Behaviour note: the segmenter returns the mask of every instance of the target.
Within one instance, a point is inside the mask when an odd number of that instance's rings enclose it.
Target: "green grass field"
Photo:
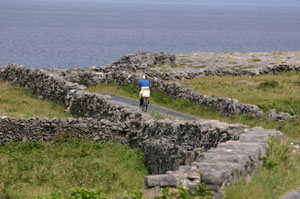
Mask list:
[[[108,195],[112,199],[118,194],[122,193],[127,190],[141,189],[144,185],[143,180],[143,176],[147,174],[147,170],[144,164],[143,154],[139,150],[131,148],[127,146],[115,143],[98,144],[98,143],[79,140],[73,140],[69,139],[62,142],[61,140],[53,143],[38,142],[12,143],[0,147],[0,199],[32,199],[39,195],[53,192],[69,190],[80,188],[94,189]]]
[[[20,118],[43,117],[54,118],[52,117],[63,118],[72,116],[68,113],[64,112],[64,108],[63,104],[51,102],[47,100],[41,100],[23,88],[12,85],[6,83],[0,82],[0,115],[5,116]]]
[[[194,89],[202,94],[217,97],[237,98],[240,102],[257,105],[266,112],[270,109],[275,109],[293,114],[300,115],[300,72],[285,72],[274,75],[264,75],[252,77],[250,76],[211,76],[197,77],[188,81],[181,82],[185,87]]]

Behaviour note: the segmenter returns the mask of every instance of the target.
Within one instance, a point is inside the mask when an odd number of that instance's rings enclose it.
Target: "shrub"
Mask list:
[[[251,62],[257,62],[262,61],[258,58],[252,58],[247,61]]]
[[[279,83],[277,81],[273,80],[271,81],[265,81],[259,84],[260,85],[256,88],[260,89],[263,89],[274,88],[279,86]]]
[[[267,155],[264,159],[263,164],[264,162],[263,166],[268,169],[272,169],[277,166],[281,165],[288,166],[289,162],[290,153],[291,153],[288,142],[280,141],[277,139],[271,136],[270,137],[268,143]]]
[[[135,190],[137,191],[133,191],[132,194],[128,193],[127,191],[122,194],[121,199],[145,199],[143,196],[143,194],[141,190]]]
[[[106,195],[98,191],[85,189],[86,188],[81,188],[70,191],[60,191],[54,192],[49,195],[43,195],[38,197],[38,199],[109,199]]]
[[[184,186],[178,186],[175,188],[167,188],[163,189],[162,194],[161,196],[155,198],[158,199],[211,199],[213,195],[213,192],[209,189],[202,184],[204,183],[199,183],[197,187],[196,186],[196,191],[194,194],[190,194],[188,190],[189,189]]]

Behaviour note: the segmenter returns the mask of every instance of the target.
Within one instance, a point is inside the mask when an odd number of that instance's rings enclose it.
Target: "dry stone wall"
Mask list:
[[[244,132],[247,127],[242,125],[230,125],[216,121],[201,120],[193,121],[171,121],[167,120],[159,121],[154,121],[150,119],[144,122],[141,129],[137,131],[137,135],[131,134],[130,142],[131,146],[139,148],[145,153],[145,158],[152,174],[161,174],[166,172],[169,170],[174,170],[178,169],[180,165],[189,165],[200,157],[201,152],[202,152],[215,147],[220,143],[230,140],[238,140],[240,135]]]
[[[199,105],[203,105],[211,107],[217,110],[226,116],[248,114],[254,116],[262,116],[272,118],[278,120],[285,121],[294,117],[288,113],[282,112],[278,112],[273,109],[265,112],[256,105],[240,103],[237,99],[229,98],[217,98],[201,94],[197,92],[193,89],[185,88],[181,85],[177,83],[169,83],[165,82],[154,76],[149,75],[148,78],[150,81],[152,90],[162,90],[165,94],[181,98],[188,99]],[[89,84],[94,85],[98,83],[103,83],[114,82],[120,85],[137,85],[141,77],[137,75],[133,74],[124,71],[120,72],[109,73],[103,74],[102,78],[94,82],[89,81]],[[80,83],[85,83],[81,81]]]
[[[48,69],[43,69],[48,71],[54,73],[60,76],[68,81],[82,85],[89,86],[94,85],[101,82],[107,82],[107,75],[120,72],[121,71],[125,71],[133,73],[135,72],[146,71],[153,65],[172,64],[175,60],[175,55],[161,52],[162,53],[139,52],[138,54],[134,54],[126,55],[117,60],[111,64],[103,66],[96,67],[96,66],[92,67],[80,68],[74,68],[66,70]]]
[[[201,181],[208,187],[213,190],[215,194],[215,198],[221,198],[225,187],[239,182],[243,180],[249,180],[253,174],[262,164],[263,158],[265,157],[267,148],[267,142],[270,135],[278,139],[282,139],[283,136],[281,132],[274,130],[266,130],[258,127],[250,129],[244,129],[249,132],[241,134],[239,140],[235,141],[231,141],[224,143],[220,143],[217,148],[213,148],[205,152],[201,153],[200,157],[190,165],[180,166],[176,171],[168,171],[167,174],[146,176],[145,179],[145,184],[149,189],[154,188],[158,191],[157,187],[161,188],[171,186],[183,185],[188,187],[190,192],[193,193],[197,184]]]
[[[103,120],[98,120],[90,118],[88,119],[83,119],[67,118],[59,119],[37,118],[21,119],[13,118],[2,116],[0,119],[0,144],[2,144],[13,141],[38,141],[36,140],[50,141],[56,138],[62,134],[69,133],[73,136],[91,140],[103,142],[106,141],[115,141],[123,143],[128,143],[128,139],[126,138],[128,133],[119,123],[114,123],[110,121],[102,119]]]
[[[48,99],[57,102],[63,102],[65,97],[70,91],[75,89],[78,90],[82,90],[86,88],[85,86],[79,85],[75,83],[69,82],[65,80],[59,76],[42,69],[40,70],[35,69],[31,68],[27,68],[23,66],[17,65],[8,65],[8,66],[0,68],[0,78],[2,81],[6,81],[20,86],[25,88],[33,92],[37,97]]]
[[[169,81],[171,80],[173,81],[188,80],[192,79],[198,76],[239,76],[246,75],[253,76],[269,74],[270,75],[275,74],[280,72],[291,71],[300,71],[300,66],[292,66],[284,64],[279,64],[277,65],[273,65],[267,66],[260,68],[254,68],[250,69],[240,68],[233,69],[227,68],[213,68],[201,69],[197,69],[197,71],[187,71],[165,72],[155,72],[145,71],[149,77],[150,76],[155,77],[165,81]]]

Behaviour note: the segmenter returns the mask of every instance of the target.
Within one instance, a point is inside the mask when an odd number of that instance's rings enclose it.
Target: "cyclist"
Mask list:
[[[150,95],[150,84],[149,79],[148,81],[146,75],[143,75],[143,79],[139,82],[140,94],[139,92],[140,102],[140,108],[143,104],[143,97],[148,97],[149,99]]]

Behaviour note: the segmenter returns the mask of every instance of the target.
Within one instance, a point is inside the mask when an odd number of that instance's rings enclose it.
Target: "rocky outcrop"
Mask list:
[[[152,72],[148,71],[147,74],[149,76],[158,78],[165,81],[169,81],[171,80],[173,81],[190,80],[198,76],[238,76],[247,75],[251,76],[264,75],[269,74],[267,75],[272,75],[280,72],[289,71],[300,71],[300,65],[298,66],[294,66],[283,64],[280,64],[276,65],[271,65],[259,68],[253,68],[249,69],[245,68],[237,68],[233,69],[229,68],[216,68],[218,67],[212,68],[198,69],[194,71],[189,71],[189,69],[178,71],[165,72],[153,71]]]
[[[159,65],[170,64],[176,61],[176,56],[173,54],[169,54],[162,52],[158,53],[144,52],[139,52],[138,54],[126,55],[122,57],[118,60],[112,63],[112,66],[116,66],[116,67],[120,72],[120,70],[124,70],[133,72],[140,71],[144,71],[148,69],[152,65]]]

